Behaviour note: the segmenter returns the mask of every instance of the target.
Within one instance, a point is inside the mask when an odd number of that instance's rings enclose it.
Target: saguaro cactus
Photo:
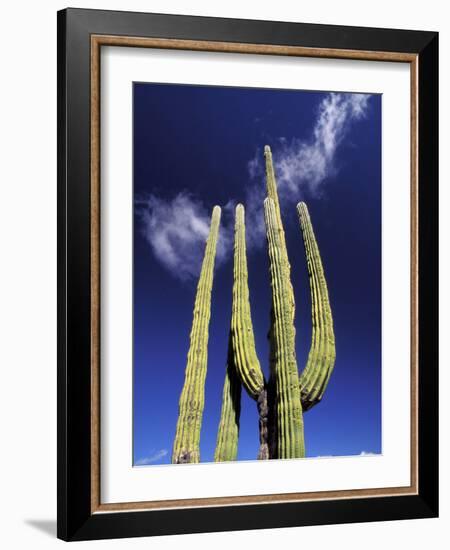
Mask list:
[[[273,200],[275,212],[278,219],[281,223],[281,213],[280,208],[276,181],[271,150],[270,146],[265,145],[264,150],[265,163],[266,171],[266,180],[267,196]]]
[[[195,463],[200,461],[200,451],[199,447],[200,431],[204,406],[204,386],[207,368],[207,351],[209,332],[210,308],[216,250],[221,213],[220,207],[215,206],[212,213],[211,224],[197,289],[190,340],[190,345],[185,373],[185,380],[179,402],[179,415],[177,425],[172,457],[172,463]]]
[[[221,416],[219,424],[214,461],[219,462],[236,460],[238,447],[239,428],[241,393],[241,383],[238,376],[235,365],[230,332],[228,348],[228,352],[226,372],[223,390]]]
[[[265,217],[270,265],[270,269],[272,292],[272,324],[270,332],[271,360],[271,366],[275,382],[276,392],[277,458],[300,458],[305,456],[303,420],[295,347],[295,333],[292,314],[292,294],[284,235],[273,199],[269,197],[264,200]]]
[[[241,385],[258,404],[260,445],[258,458],[300,458],[305,456],[303,414],[322,399],[334,366],[336,353],[332,314],[322,262],[306,204],[301,202],[297,207],[306,253],[311,295],[312,339],[306,367],[299,377],[297,366],[294,323],[295,303],[290,273],[290,267],[270,147],[266,146],[264,150],[266,165],[267,197],[264,202],[264,214],[269,258],[272,295],[270,338],[270,379],[266,381],[256,351],[249,296],[244,207],[240,204],[236,206],[232,312],[222,406],[215,453],[215,461],[236,460],[239,432]],[[220,208],[214,207],[197,293],[184,384],[179,403],[179,415],[172,459],[174,463],[199,462],[199,441],[204,402],[204,385],[207,367],[207,351],[210,304],[215,254],[220,220]]]
[[[267,144],[264,148],[264,152],[266,169],[266,178],[267,196],[272,199],[280,233],[280,242],[281,248],[280,252],[285,258],[286,267],[288,272],[288,284],[290,296],[289,304],[287,304],[291,310],[292,321],[295,317],[295,301],[293,287],[290,278],[290,265],[285,242],[285,235],[282,220],[275,175],[273,164],[272,155],[270,147]],[[294,328],[294,335],[295,333],[295,326]]]
[[[290,458],[289,453],[293,452],[295,456],[304,456],[305,451],[304,447],[303,424],[301,404],[297,403],[296,391],[291,396],[294,400],[291,409],[301,420],[294,419],[293,423],[299,426],[300,433],[295,434],[295,440],[293,449],[287,450],[283,442],[279,448],[280,441],[284,441],[283,433],[290,427],[283,424],[293,422],[287,417],[284,405],[283,396],[284,390],[282,384],[280,387],[280,371],[279,350],[276,343],[277,337],[274,333],[274,329],[278,320],[276,310],[279,303],[278,289],[272,283],[273,300],[272,298],[271,327],[269,332],[270,344],[270,368],[271,372],[269,400],[270,450],[271,457]],[[266,182],[268,199],[272,200],[273,212],[274,233],[277,239],[277,246],[276,261],[282,266],[283,278],[283,288],[285,293],[283,307],[286,323],[289,318],[289,332],[291,340],[289,353],[296,366],[295,349],[295,302],[293,289],[290,276],[290,267],[285,238],[278,195],[277,186],[271,151],[270,147],[266,145],[264,151],[266,170]],[[267,224],[267,207],[265,202],[266,220],[266,226],[269,245],[269,258],[270,254],[269,228]]]
[[[231,329],[232,337],[232,344],[234,355],[234,362],[240,379],[249,396],[257,402],[259,417],[260,447],[258,459],[269,459],[268,440],[268,416],[267,393],[265,380],[256,351],[249,297],[247,261],[246,256],[245,221],[245,212],[242,204],[238,204],[236,208],[234,256],[234,276]]]
[[[311,294],[312,336],[312,341],[307,363],[299,379],[303,410],[308,410],[322,399],[334,366],[336,356],[332,314],[330,305],[326,280],[319,250],[314,233],[307,207],[303,201],[297,204],[297,210],[302,231],[306,254]]]

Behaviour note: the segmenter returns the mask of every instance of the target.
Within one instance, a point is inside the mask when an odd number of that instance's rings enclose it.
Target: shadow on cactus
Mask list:
[[[305,453],[303,414],[322,400],[335,363],[335,343],[332,314],[324,271],[308,208],[304,202],[297,203],[299,227],[303,237],[310,286],[312,331],[311,345],[305,369],[299,373],[296,355],[295,304],[289,259],[278,196],[276,180],[270,147],[266,146],[264,151],[266,170],[267,196],[264,201],[264,215],[272,297],[271,303],[269,337],[269,380],[265,378],[256,349],[250,303],[246,246],[245,209],[241,203],[235,208],[233,288],[230,331],[222,397],[222,406],[214,458],[216,462],[237,460],[242,386],[258,408],[260,444],[257,459],[276,459],[303,458]],[[211,224],[197,289],[184,384],[179,401],[179,413],[172,457],[172,463],[200,463],[200,434],[204,405],[204,389],[207,370],[207,354],[215,258],[220,226],[220,209],[217,205],[213,210]]]

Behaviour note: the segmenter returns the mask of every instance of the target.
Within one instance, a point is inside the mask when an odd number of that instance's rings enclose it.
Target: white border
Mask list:
[[[240,54],[175,51],[118,47],[101,47],[101,239],[101,305],[101,503],[110,503],[176,499],[408,486],[410,482],[410,200],[410,69],[408,64],[384,62],[318,59]],[[167,466],[132,467],[132,87],[133,81],[182,83],[383,93],[383,241],[383,373],[382,393],[383,409],[383,455],[374,456]]]

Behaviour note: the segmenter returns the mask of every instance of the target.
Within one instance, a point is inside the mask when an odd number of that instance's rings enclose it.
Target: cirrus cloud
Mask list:
[[[338,149],[353,123],[365,117],[369,106],[370,95],[350,93],[330,93],[325,95],[318,106],[316,119],[310,136],[306,139],[296,139],[289,140],[284,137],[273,138],[273,160],[281,203],[295,204],[305,196],[320,197],[330,177],[338,173],[337,155]],[[138,202],[142,233],[149,244],[157,260],[174,276],[182,280],[194,279],[199,275],[206,241],[209,231],[211,211],[202,201],[185,192],[180,192],[173,199],[169,200],[152,195]],[[254,157],[247,162],[247,170],[249,178],[245,195],[247,238],[248,249],[257,248],[264,242],[264,226],[263,203],[266,193],[264,178],[264,155],[262,150],[257,150]],[[233,225],[235,201],[231,200],[224,206],[216,255],[216,266],[220,265],[230,256],[233,239]]]
[[[168,450],[166,449],[162,449],[155,451],[151,451],[150,455],[139,459],[133,464],[136,466],[142,466],[151,464],[158,461],[168,455]]]
[[[139,213],[142,223],[141,227],[143,236],[150,245],[155,256],[158,260],[168,271],[181,280],[185,280],[197,277],[200,271],[205,245],[209,232],[211,214],[203,203],[182,191],[171,200],[165,200],[152,195],[138,202]],[[220,237],[217,244],[216,259],[216,265],[221,264],[225,259],[229,246],[229,235],[224,229],[219,229]]]
[[[326,178],[337,173],[336,159],[338,147],[346,136],[352,123],[365,117],[367,112],[370,95],[366,94],[342,93],[331,93],[326,95],[319,105],[317,118],[310,138],[306,140],[294,139],[289,141],[284,138],[277,139],[280,145],[275,150],[273,158],[280,198],[298,201],[307,190],[312,196],[319,196]],[[264,173],[263,166],[263,155],[261,151],[257,151],[255,157],[248,162],[248,171],[250,178],[259,178]]]

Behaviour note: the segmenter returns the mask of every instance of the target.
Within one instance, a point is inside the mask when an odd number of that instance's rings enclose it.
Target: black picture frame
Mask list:
[[[184,16],[78,9],[68,9],[58,12],[58,369],[58,515],[57,536],[65,541],[267,528],[436,517],[438,513],[438,33],[430,32]],[[418,491],[415,495],[239,505],[92,513],[91,500],[92,473],[91,468],[91,337],[90,222],[91,210],[90,87],[91,35],[109,35],[288,46],[359,51],[401,52],[416,55],[418,63],[418,287]]]

